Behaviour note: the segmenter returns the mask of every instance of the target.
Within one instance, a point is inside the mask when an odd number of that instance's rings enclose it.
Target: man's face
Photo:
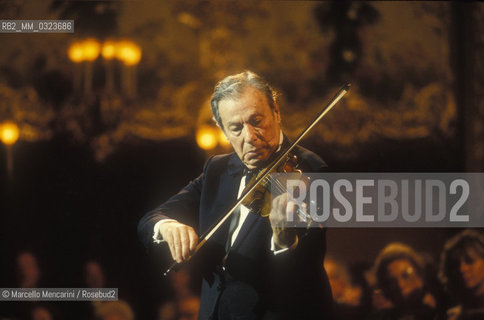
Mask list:
[[[275,111],[271,109],[265,96],[258,90],[252,87],[246,87],[240,96],[233,99],[224,99],[219,102],[219,112],[224,131],[229,141],[232,145],[237,155],[249,169],[254,169],[263,166],[277,148],[279,143],[281,126],[280,113],[276,104]]]

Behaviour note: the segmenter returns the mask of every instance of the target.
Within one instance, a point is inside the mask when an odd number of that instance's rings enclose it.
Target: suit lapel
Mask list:
[[[234,242],[231,248],[231,250],[237,250],[241,245],[244,240],[247,236],[251,229],[254,229],[254,226],[259,222],[262,217],[259,215],[251,213],[249,213],[246,218]]]
[[[219,193],[216,201],[214,204],[215,206],[212,210],[210,225],[213,225],[220,218],[228,212],[236,202],[240,181],[243,171],[244,166],[234,152],[229,160],[227,171],[221,175]],[[230,219],[230,217],[214,235],[212,239],[221,244],[225,244],[227,238]]]

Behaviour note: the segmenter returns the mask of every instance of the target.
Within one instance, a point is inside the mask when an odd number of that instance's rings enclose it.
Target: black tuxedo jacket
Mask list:
[[[225,246],[228,236],[228,222],[206,243],[204,247],[194,258],[201,269],[203,278],[199,319],[330,319],[332,312],[332,299],[330,287],[323,266],[323,260],[325,252],[325,230],[320,228],[298,229],[299,242],[296,248],[276,255],[271,250],[272,230],[268,219],[251,213],[250,212],[224,262]],[[138,227],[139,236],[147,247],[152,245],[154,224],[162,219],[171,218],[192,226],[202,234],[230,209],[236,201],[238,190],[245,166],[233,152],[232,154],[215,156],[208,160],[201,175],[159,207],[145,215],[140,221]],[[315,154],[298,146],[292,152],[297,156],[300,169],[304,172],[321,172],[326,164]],[[198,229],[193,222],[198,221]]]

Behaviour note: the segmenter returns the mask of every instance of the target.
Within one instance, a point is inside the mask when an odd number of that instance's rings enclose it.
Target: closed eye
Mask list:
[[[262,117],[255,117],[250,120],[250,124],[255,127],[259,126],[262,123],[263,119]]]
[[[236,133],[241,131],[242,129],[242,125],[236,124],[238,125],[230,125],[229,128],[230,131]]]

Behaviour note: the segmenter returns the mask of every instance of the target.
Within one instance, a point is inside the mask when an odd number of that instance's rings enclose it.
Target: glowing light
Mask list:
[[[193,28],[199,28],[201,25],[201,21],[190,14],[185,12],[183,12],[178,15],[178,21],[189,26]]]
[[[205,150],[209,150],[215,148],[217,145],[218,141],[218,137],[219,135],[216,129],[210,126],[201,126],[197,131],[196,136],[196,140],[199,147]]]
[[[118,43],[116,51],[116,55],[118,59],[124,62],[124,64],[129,66],[138,64],[142,56],[140,47],[134,43],[129,41],[122,41]]]
[[[10,122],[6,122],[0,125],[0,138],[2,142],[6,145],[13,145],[18,140],[19,136],[19,130],[18,126],[14,123]]]
[[[116,45],[114,42],[110,41],[106,41],[103,45],[101,53],[104,59],[105,59],[109,60],[114,58],[116,53]]]
[[[84,56],[83,47],[80,42],[76,42],[71,44],[68,50],[68,55],[71,61],[75,62],[76,63],[82,62],[84,60]]]
[[[230,145],[230,143],[226,137],[223,131],[221,129],[219,133],[219,137],[218,141],[221,146],[226,147]]]
[[[97,40],[90,38],[88,38],[82,42],[83,54],[84,59],[88,61],[92,61],[96,60],[100,53],[101,48],[100,44]]]
[[[344,60],[349,63],[353,62],[356,58],[356,57],[355,53],[351,50],[344,50],[342,54]]]

